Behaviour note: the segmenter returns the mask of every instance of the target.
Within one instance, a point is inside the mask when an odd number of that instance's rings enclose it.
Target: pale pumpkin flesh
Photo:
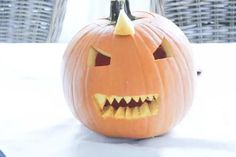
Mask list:
[[[81,122],[91,129],[105,135],[115,137],[140,138],[146,138],[161,135],[167,132],[177,124],[183,117],[191,105],[193,97],[194,80],[193,65],[191,59],[191,48],[187,39],[181,31],[173,24],[168,20],[160,16],[154,14],[143,12],[138,12],[134,15],[140,19],[132,21],[135,29],[135,34],[127,36],[118,36],[114,34],[115,26],[111,25],[108,20],[101,20],[96,23],[85,28],[74,38],[74,42],[70,44],[64,57],[64,87],[65,95],[75,116],[79,118]],[[99,57],[103,59],[105,64],[96,60],[96,54],[100,54]],[[89,54],[95,50],[95,55]]]
[[[115,35],[123,35],[121,36],[133,35],[135,34],[135,30],[132,22],[126,14],[124,10],[121,10],[118,18],[114,32]]]
[[[159,101],[160,98],[158,94],[153,94],[137,96],[109,96],[102,94],[95,94],[94,98],[96,103],[99,107],[100,111],[102,117],[106,118],[108,117],[118,119],[130,119],[128,120],[143,118],[156,115],[158,112],[158,108],[160,100]]]

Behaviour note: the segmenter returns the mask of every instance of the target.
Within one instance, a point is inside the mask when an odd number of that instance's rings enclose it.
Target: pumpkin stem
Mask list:
[[[130,4],[129,0],[126,0],[125,3],[125,11],[128,16],[131,20],[135,20],[136,19],[135,16],[132,15],[130,8]]]
[[[129,18],[132,20],[135,20],[135,18],[131,13],[130,9],[130,5],[129,0],[111,0],[110,13],[110,18],[111,22],[112,22],[116,23],[118,19],[121,8],[122,10],[123,8]]]

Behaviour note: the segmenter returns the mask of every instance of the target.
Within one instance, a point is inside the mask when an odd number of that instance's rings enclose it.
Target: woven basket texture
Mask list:
[[[36,43],[41,42],[56,42],[61,32],[64,17],[66,8],[66,0],[0,0],[0,42],[18,43],[29,42],[29,43],[36,42]]]
[[[232,42],[236,42],[236,0],[151,0],[151,10],[155,12],[163,15],[171,20],[181,28],[185,33],[189,39],[191,41],[195,43],[215,42],[218,43]]]

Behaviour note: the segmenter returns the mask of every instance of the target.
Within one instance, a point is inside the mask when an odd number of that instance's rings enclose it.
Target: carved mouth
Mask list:
[[[103,118],[112,117],[110,118],[121,119],[136,119],[153,116],[157,114],[159,110],[160,97],[158,94],[154,94],[135,96],[109,96],[102,94],[95,94],[94,99],[95,97],[95,101],[99,108],[101,112]]]

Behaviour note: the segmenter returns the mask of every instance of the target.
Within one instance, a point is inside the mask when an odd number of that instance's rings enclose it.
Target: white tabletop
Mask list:
[[[62,56],[67,44],[0,44],[0,149],[9,157],[92,157],[96,156],[109,157],[124,157],[132,156],[141,157],[145,156],[150,157],[168,157],[170,156],[195,157],[205,156],[209,157],[236,156],[236,48],[236,44],[207,44],[193,45],[197,66],[203,70],[202,76],[197,79],[197,86],[195,100],[192,108],[183,121],[173,130],[168,134],[164,136],[151,139],[143,140],[114,139],[105,137],[88,130],[76,120],[71,114],[64,99],[61,84],[61,64]]]

